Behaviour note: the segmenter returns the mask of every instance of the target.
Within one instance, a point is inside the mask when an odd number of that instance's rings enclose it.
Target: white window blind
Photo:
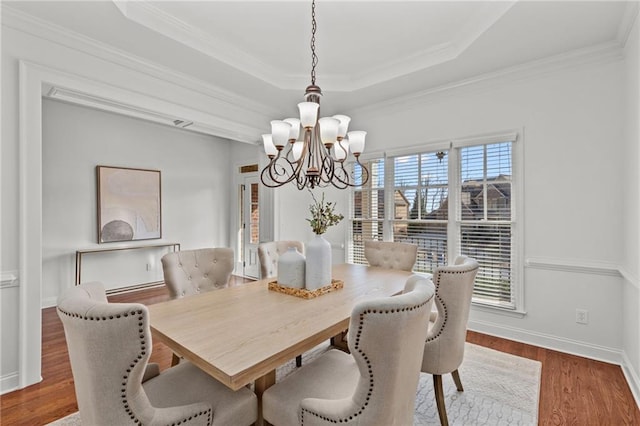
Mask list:
[[[448,182],[448,153],[442,151],[410,155],[400,156],[393,158],[394,195],[393,224],[393,241],[411,243],[418,245],[418,253],[414,271],[431,272],[439,264],[447,264]]]
[[[347,253],[349,263],[367,264],[364,254],[364,240],[382,240],[385,208],[384,185],[384,159],[378,158],[364,162],[370,173],[368,182],[363,186],[357,181],[358,187],[353,191],[350,222],[351,222]],[[361,176],[358,163],[354,164],[355,176]]]
[[[460,163],[458,217],[458,242],[461,254],[475,258],[480,264],[480,269],[476,278],[474,297],[480,301],[514,308],[514,299],[512,289],[512,236],[513,218],[511,205],[512,191],[512,142],[504,142],[460,148],[459,159]]]
[[[515,285],[516,276],[515,233],[516,217],[513,206],[514,194],[513,151],[517,133],[479,137],[451,142],[449,149],[434,149],[426,152],[403,150],[385,159],[379,158],[367,162],[372,177],[366,185],[353,190],[350,234],[348,252],[348,262],[367,264],[364,254],[364,240],[371,239],[413,243],[419,246],[414,272],[432,272],[437,266],[449,264],[459,254],[475,258],[480,264],[473,295],[474,302],[506,309],[518,309],[522,303],[521,292]]]

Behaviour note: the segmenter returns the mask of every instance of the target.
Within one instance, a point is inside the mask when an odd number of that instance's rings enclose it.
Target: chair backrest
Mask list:
[[[317,417],[322,413],[332,412],[331,421],[336,420],[341,423],[364,425],[413,425],[415,398],[419,379],[424,341],[426,337],[429,317],[435,291],[432,283],[426,277],[412,276],[407,282],[404,293],[398,296],[372,299],[360,302],[353,308],[349,326],[349,348],[360,372],[360,377],[354,394],[345,400],[304,399],[301,403],[301,418],[304,425],[306,416]]]
[[[180,251],[166,254],[161,258],[165,283],[172,299],[179,298],[221,288],[227,287],[234,268],[234,252],[232,248],[208,248]]]
[[[455,260],[453,265],[444,266],[436,268],[433,274],[433,280],[436,290],[435,304],[438,312],[435,322],[429,331],[425,344],[422,371],[431,374],[447,374],[457,370],[463,360],[467,326],[474,284],[479,267],[478,261],[465,256],[458,256]]]
[[[411,271],[416,261],[418,245],[414,244],[397,242],[386,242],[371,240],[364,240],[364,255],[370,266],[374,266],[392,269]]]
[[[277,269],[278,259],[280,255],[287,251],[288,247],[294,247],[302,254],[304,254],[304,245],[301,241],[287,240],[280,241],[268,242],[259,244],[258,249],[258,255],[260,264],[261,278],[273,277],[277,277]]]
[[[76,395],[82,423],[89,425],[121,425],[138,423],[149,424],[155,411],[141,386],[142,379],[151,353],[152,344],[148,321],[148,311],[144,305],[132,303],[123,303],[111,304],[107,302],[104,287],[101,283],[93,282],[73,287],[58,299],[57,311],[64,327],[73,376]]]

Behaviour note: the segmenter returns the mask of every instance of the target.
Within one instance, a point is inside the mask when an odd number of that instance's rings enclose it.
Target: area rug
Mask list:
[[[541,363],[468,343],[465,348],[465,359],[459,370],[464,392],[458,392],[450,375],[443,376],[443,383],[448,420],[451,426],[488,425],[492,426],[505,425],[513,426],[518,425],[537,425],[540,383]],[[416,400],[414,426],[440,425],[435,402],[432,375],[421,374]],[[79,414],[75,413],[49,424],[53,426],[81,426]],[[310,362],[329,348],[327,342],[303,354],[303,364]],[[280,380],[296,368],[294,359],[276,370],[276,381]]]

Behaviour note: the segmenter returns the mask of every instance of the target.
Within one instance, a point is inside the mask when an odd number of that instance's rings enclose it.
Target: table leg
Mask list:
[[[262,426],[265,424],[262,413],[262,395],[266,389],[275,384],[276,376],[275,369],[255,380],[254,389],[257,396],[258,402],[258,419],[256,423],[257,426]]]

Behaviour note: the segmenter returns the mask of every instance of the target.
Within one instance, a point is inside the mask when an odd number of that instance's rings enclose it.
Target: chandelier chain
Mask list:
[[[315,8],[315,0],[312,0],[311,17],[312,31],[310,43],[311,51],[311,85],[306,88],[303,102],[299,103],[300,119],[292,118],[271,121],[272,134],[262,134],[264,146],[269,162],[259,175],[263,185],[270,188],[276,188],[292,182],[300,189],[333,186],[340,189],[365,185],[369,179],[369,172],[366,166],[360,162],[360,155],[363,151],[366,132],[362,131],[347,132],[350,117],[343,115],[319,118],[321,90],[316,84],[316,68],[318,61],[315,47],[317,26]],[[346,161],[350,152],[354,159],[353,165]],[[304,131],[302,139],[298,140],[300,130]]]
[[[315,16],[315,0],[312,0],[312,31],[311,44],[312,58],[311,81],[311,85],[315,85],[316,78],[316,74],[315,69],[318,62],[318,58],[315,52],[315,35],[317,27]]]

